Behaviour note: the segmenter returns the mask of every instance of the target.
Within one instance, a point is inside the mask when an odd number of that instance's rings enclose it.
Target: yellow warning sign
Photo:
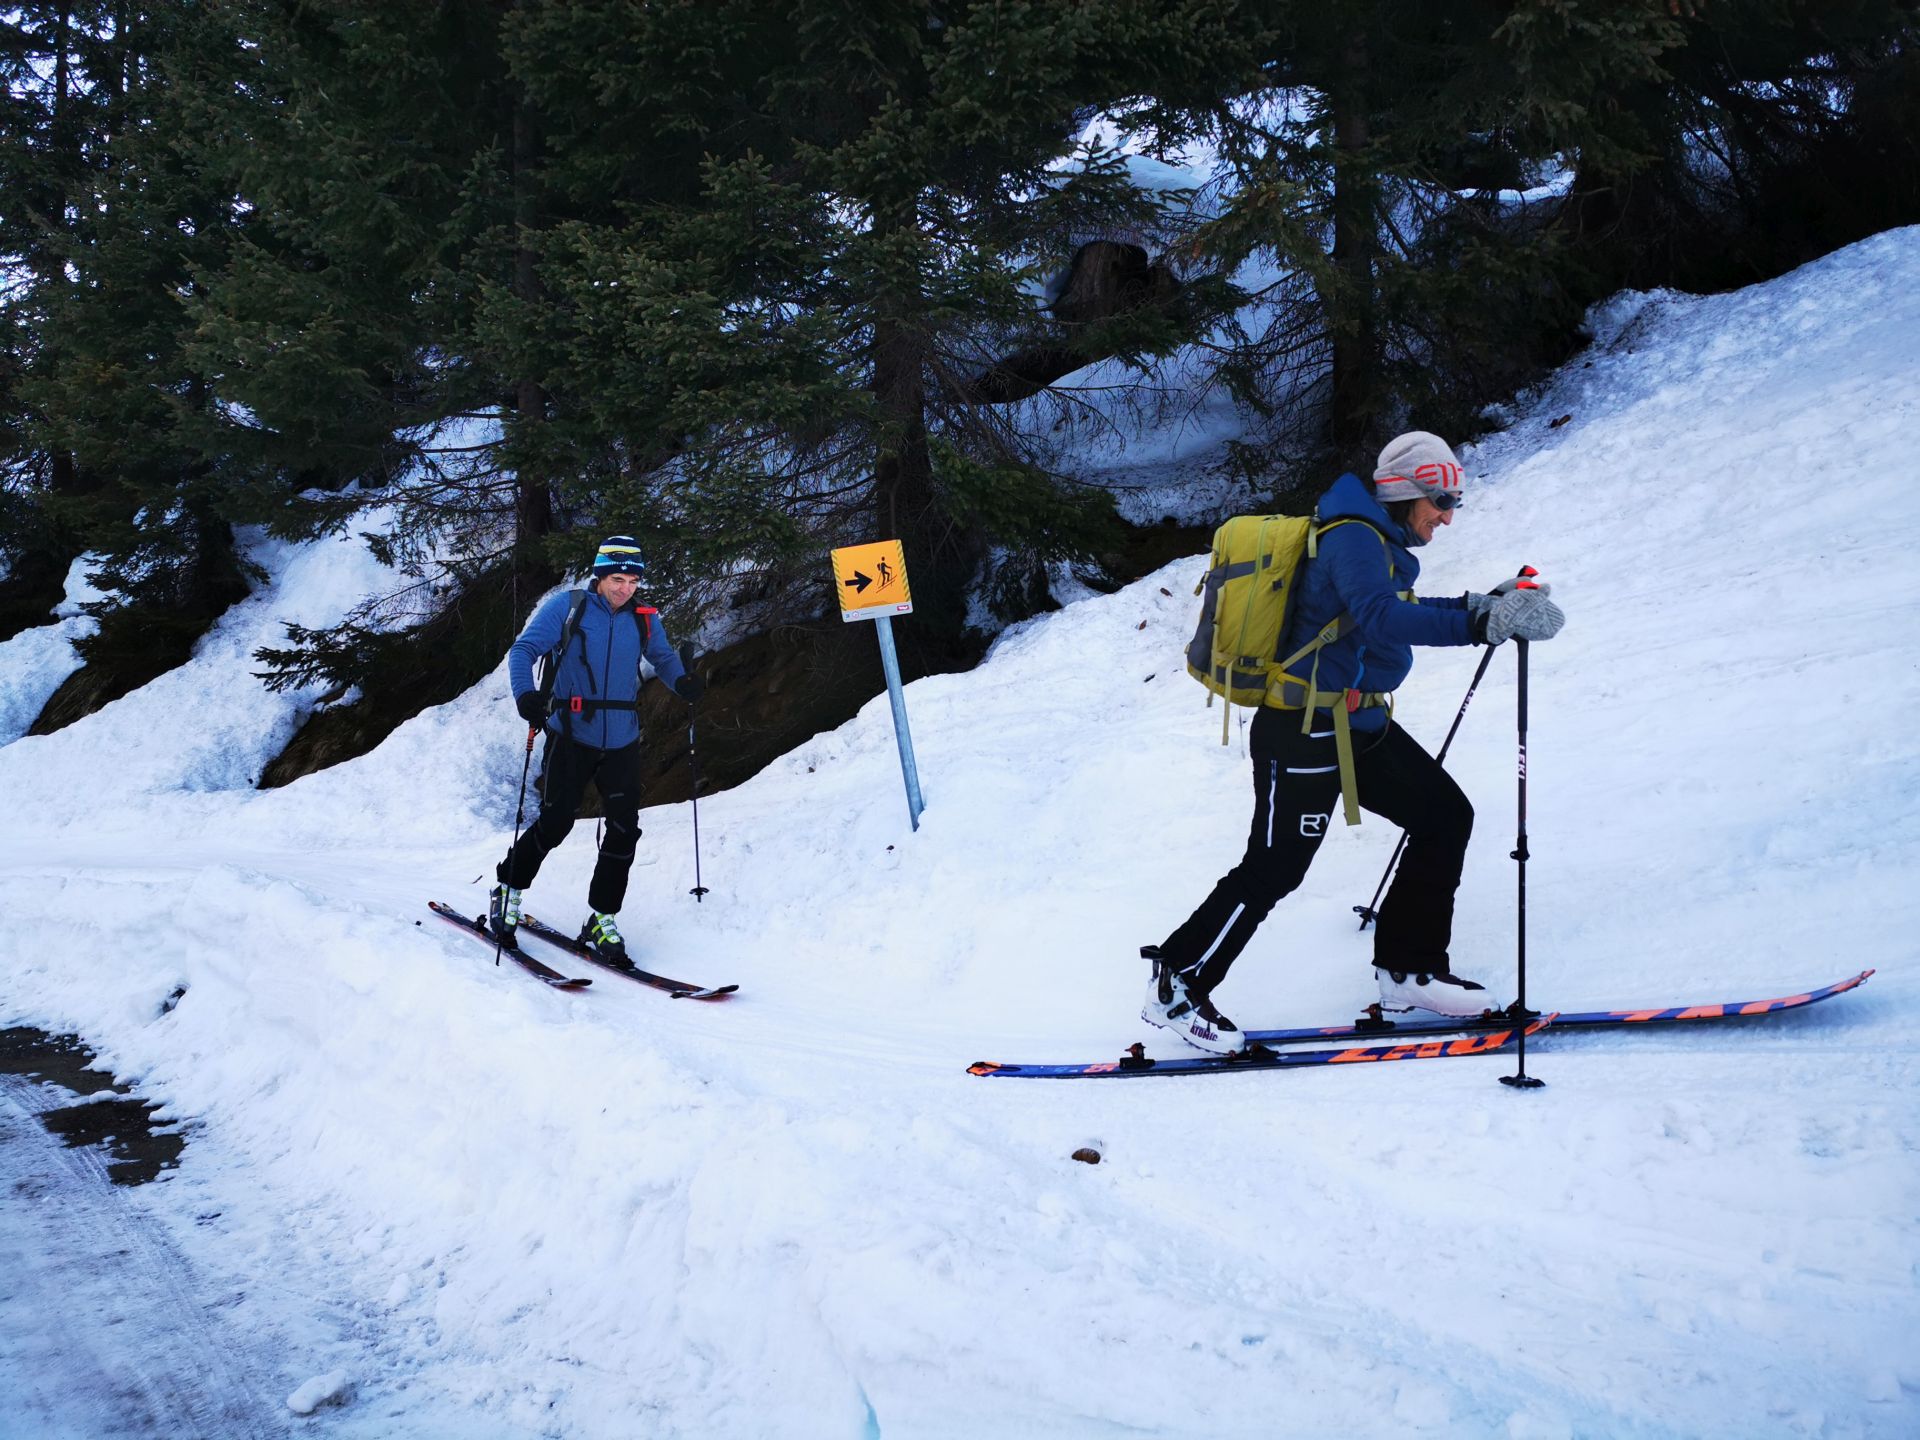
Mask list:
[[[910,613],[912,609],[902,543],[895,539],[835,549],[831,555],[843,620],[850,621]]]

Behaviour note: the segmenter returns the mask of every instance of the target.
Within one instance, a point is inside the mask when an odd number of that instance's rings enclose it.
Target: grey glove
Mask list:
[[[1473,606],[1472,597],[1468,604],[1474,609],[1477,629],[1485,643],[1498,645],[1510,637],[1534,642],[1553,638],[1565,624],[1564,612],[1550,600],[1550,586],[1541,584],[1524,588],[1512,588],[1496,599],[1492,596],[1478,597],[1488,602],[1484,607]]]
[[[1495,586],[1488,593],[1466,592],[1462,597],[1472,617],[1477,620],[1491,610],[1499,598],[1513,592],[1523,584],[1531,583],[1537,572],[1531,567],[1526,567],[1520,575],[1508,579]],[[1550,593],[1550,584],[1541,581],[1536,587],[1544,594]]]

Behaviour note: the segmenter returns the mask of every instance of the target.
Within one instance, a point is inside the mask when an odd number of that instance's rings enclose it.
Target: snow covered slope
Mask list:
[[[625,921],[646,965],[743,990],[727,1004],[678,1003],[605,975],[583,996],[549,992],[425,915],[432,895],[476,911],[510,827],[522,755],[502,676],[404,727],[373,755],[266,795],[245,787],[267,737],[243,635],[214,636],[190,665],[69,730],[0,747],[12,822],[0,844],[0,1017],[75,1030],[195,1126],[180,1173],[137,1194],[285,1382],[346,1371],[359,1398],[322,1422],[334,1435],[967,1436],[1354,1434],[1907,1436],[1920,1429],[1920,1068],[1914,1056],[1920,578],[1908,516],[1920,402],[1920,230],[1887,234],[1741,294],[1624,296],[1596,317],[1597,343],[1470,454],[1470,503],[1422,556],[1429,593],[1486,587],[1528,562],[1551,578],[1570,624],[1532,654],[1530,994],[1567,1009],[1776,995],[1878,966],[1866,988],[1751,1028],[1556,1037],[1529,1057],[1548,1089],[1521,1095],[1495,1083],[1512,1058],[1144,1083],[1057,1085],[968,1077],[969,1061],[1109,1058],[1142,1033],[1140,944],[1160,940],[1240,852],[1250,801],[1246,760],[1180,667],[1199,558],[1019,628],[976,673],[918,681],[907,693],[929,809],[909,832],[885,699],[700,810],[706,901],[694,903],[691,811],[652,809]],[[1337,1022],[1371,998],[1369,954],[1349,907],[1368,898],[1396,836],[1373,820],[1335,835],[1217,996],[1242,1025]],[[1512,976],[1515,694],[1511,651],[1497,655],[1449,761],[1480,808],[1457,927],[1457,964],[1498,984]],[[1400,697],[1398,719],[1437,746],[1471,673],[1473,652],[1429,651]],[[531,912],[576,925],[592,855],[582,826],[527,897]],[[293,556],[262,605],[326,608],[329,571]]]

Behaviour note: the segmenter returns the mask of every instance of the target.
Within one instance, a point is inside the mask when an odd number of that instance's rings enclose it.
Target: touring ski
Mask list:
[[[500,946],[500,954],[510,958],[522,968],[555,989],[574,991],[584,989],[592,983],[590,978],[566,976],[516,947]],[[429,908],[437,915],[490,948],[496,947],[497,942],[482,920],[469,918],[440,902],[429,901]]]
[[[1856,988],[1876,972],[1872,968],[1812,991],[1768,999],[1665,1007],[1582,1012],[1557,1012],[1553,1031],[1657,1025],[1757,1017],[1805,1007]],[[1246,1031],[1246,1041],[1274,1047],[1351,1039],[1408,1038],[1489,1032],[1513,1025],[1515,1016],[1498,1012],[1480,1017],[1462,1019],[1439,1017],[1407,1021],[1386,1020],[1375,1005],[1363,1019],[1338,1026]]]
[[[1278,1051],[1253,1042],[1234,1056],[1193,1055],[1167,1059],[1146,1058],[1137,1044],[1117,1061],[1057,1064],[1010,1064],[979,1060],[967,1070],[975,1076],[1035,1078],[1119,1078],[1160,1075],[1225,1074],[1285,1068],[1443,1058],[1483,1054],[1503,1050],[1520,1038],[1521,1028],[1510,1023],[1506,1028],[1457,1038],[1334,1049]],[[1542,1014],[1525,1025],[1528,1037],[1555,1023],[1555,1016]]]
[[[714,987],[703,987],[657,975],[635,967],[631,968],[609,963],[595,954],[581,941],[549,926],[524,912],[520,917],[519,928],[580,958],[601,966],[611,972],[655,989],[668,992],[672,997],[705,1000],[722,999],[738,990],[737,983]]]

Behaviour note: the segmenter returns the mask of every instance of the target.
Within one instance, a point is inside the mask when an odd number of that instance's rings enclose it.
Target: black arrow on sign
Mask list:
[[[872,582],[871,578],[861,572],[856,570],[854,578],[849,580],[843,581],[843,585],[855,589],[856,594],[862,593]]]

